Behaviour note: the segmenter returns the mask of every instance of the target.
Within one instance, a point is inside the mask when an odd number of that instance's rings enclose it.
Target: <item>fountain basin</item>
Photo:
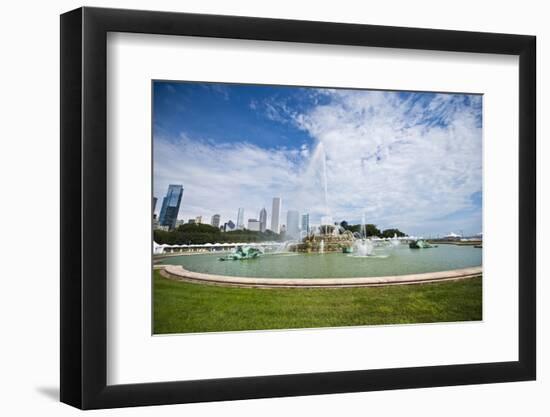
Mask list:
[[[375,247],[373,255],[364,257],[338,252],[314,253],[288,252],[272,254],[267,253],[249,262],[220,262],[217,254],[204,254],[177,256],[173,256],[159,260],[158,264],[169,265],[179,265],[189,271],[200,273],[228,276],[259,278],[297,278],[301,279],[326,278],[381,277],[446,271],[481,266],[482,262],[482,251],[471,246],[442,245],[426,251],[409,248],[407,244],[396,247]]]

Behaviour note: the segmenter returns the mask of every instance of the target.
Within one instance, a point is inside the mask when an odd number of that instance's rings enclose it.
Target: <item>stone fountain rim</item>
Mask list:
[[[369,277],[320,278],[269,278],[230,276],[200,273],[187,270],[180,265],[163,265],[154,265],[155,269],[161,270],[162,275],[173,280],[216,285],[239,287],[264,288],[340,288],[361,287],[418,284],[451,281],[473,278],[482,275],[482,266],[450,270],[415,274]]]

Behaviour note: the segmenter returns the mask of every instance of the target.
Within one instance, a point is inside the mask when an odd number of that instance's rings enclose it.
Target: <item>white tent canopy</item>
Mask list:
[[[164,245],[161,245],[153,241],[153,253],[156,254],[162,254],[164,250]]]

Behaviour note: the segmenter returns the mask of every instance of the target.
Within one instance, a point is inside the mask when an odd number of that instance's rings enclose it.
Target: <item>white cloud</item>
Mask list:
[[[230,144],[191,139],[183,135],[175,140],[164,138],[155,138],[155,162],[154,166],[155,184],[155,195],[161,200],[169,183],[178,183],[184,185],[184,194],[180,210],[180,218],[193,218],[198,215],[204,215],[208,221],[213,214],[221,213],[223,221],[236,220],[236,214],[239,207],[245,207],[245,219],[258,217],[259,210],[264,207],[270,208],[272,195],[284,195],[297,176],[296,152],[283,149],[268,151],[247,143]]]
[[[365,211],[368,221],[383,227],[397,227],[411,233],[441,233],[462,229],[473,232],[481,228],[481,212],[473,206],[471,195],[482,190],[481,152],[482,136],[477,117],[478,103],[466,102],[462,96],[437,94],[429,102],[414,100],[417,96],[404,100],[395,93],[340,90],[319,90],[318,94],[323,100],[307,112],[299,113],[284,106],[267,106],[267,115],[270,119],[294,124],[315,139],[315,146],[310,150],[307,145],[296,143],[296,149],[263,149],[247,142],[233,143],[212,142],[202,138],[155,138],[155,195],[161,200],[169,183],[182,183],[185,189],[179,217],[185,218],[220,213],[223,221],[235,220],[238,207],[245,207],[245,219],[258,217],[259,210],[265,206],[271,212],[271,197],[283,197],[283,214],[288,208],[310,213],[314,222],[324,213],[323,147],[327,157],[328,206],[335,220],[358,220]],[[470,215],[454,216],[455,212],[470,212]]]

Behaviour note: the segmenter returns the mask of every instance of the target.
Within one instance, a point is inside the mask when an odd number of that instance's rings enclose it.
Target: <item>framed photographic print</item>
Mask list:
[[[536,376],[535,257],[535,38],[530,36],[145,11],[82,8],[61,15],[61,239],[61,401],[85,409],[531,380]]]

